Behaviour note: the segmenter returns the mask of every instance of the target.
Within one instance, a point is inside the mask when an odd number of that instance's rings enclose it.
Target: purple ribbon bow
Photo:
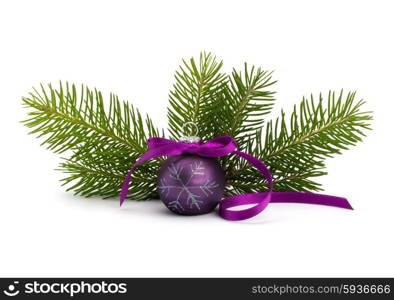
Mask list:
[[[230,220],[244,220],[255,216],[265,209],[270,202],[279,203],[299,203],[323,205],[338,207],[348,209],[353,209],[349,202],[345,198],[313,193],[293,192],[273,192],[273,181],[272,176],[269,170],[262,161],[246,153],[242,152],[236,150],[237,145],[233,138],[229,136],[222,136],[213,139],[204,144],[180,142],[156,137],[148,139],[148,151],[141,156],[134,164],[126,176],[123,184],[120,196],[120,205],[122,205],[127,196],[129,184],[134,170],[139,165],[148,160],[159,157],[187,154],[194,154],[206,157],[220,157],[232,154],[238,155],[246,160],[258,170],[264,177],[267,181],[269,190],[263,193],[252,193],[236,195],[225,198],[219,202],[219,215],[225,219]],[[232,208],[243,205],[249,205],[254,204],[254,206],[241,210],[230,210]]]

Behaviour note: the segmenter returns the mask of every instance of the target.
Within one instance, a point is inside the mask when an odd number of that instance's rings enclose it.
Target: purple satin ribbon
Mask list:
[[[252,193],[229,196],[219,202],[219,215],[227,220],[244,220],[255,216],[265,209],[270,202],[277,203],[298,203],[313,204],[331,206],[349,209],[353,209],[349,202],[345,198],[333,196],[312,193],[292,192],[273,192],[273,180],[270,172],[263,162],[252,156],[244,152],[236,151],[237,145],[233,138],[229,136],[222,136],[213,139],[204,144],[180,142],[170,140],[156,137],[148,139],[148,151],[141,156],[134,164],[126,176],[123,184],[120,196],[120,204],[121,206],[127,197],[129,184],[131,180],[132,174],[136,167],[148,160],[159,157],[187,154],[194,154],[206,157],[221,157],[230,154],[235,154],[245,159],[259,171],[267,181],[269,190],[263,193]],[[230,209],[242,205],[249,205],[256,204],[250,208],[239,210]]]

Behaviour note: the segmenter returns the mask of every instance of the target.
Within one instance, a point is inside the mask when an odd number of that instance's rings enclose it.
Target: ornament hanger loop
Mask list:
[[[183,124],[182,129],[183,133],[186,137],[187,133],[187,131],[186,130],[188,126],[191,127],[190,134],[190,136],[197,136],[199,132],[198,127],[196,124],[197,123],[191,122],[187,122]],[[194,128],[194,133],[193,131]]]
[[[183,136],[180,137],[180,141],[190,143],[197,143],[201,140],[200,139],[198,136],[198,132],[199,132],[197,124],[193,122],[187,122],[183,124],[182,128]],[[187,130],[189,126],[190,130]]]

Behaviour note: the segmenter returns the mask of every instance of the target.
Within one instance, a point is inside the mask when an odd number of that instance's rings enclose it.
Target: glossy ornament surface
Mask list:
[[[216,158],[201,157],[197,155],[180,155],[168,158],[163,164],[160,170],[158,178],[158,192],[162,201],[172,212],[183,215],[193,215],[204,214],[212,211],[217,205],[222,198],[224,192],[225,178],[223,170]]]

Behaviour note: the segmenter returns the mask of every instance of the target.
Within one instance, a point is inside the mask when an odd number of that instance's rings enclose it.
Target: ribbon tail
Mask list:
[[[155,158],[166,155],[166,153],[162,154],[163,153],[157,154],[150,150],[146,152],[134,163],[125,177],[124,181],[122,185],[120,196],[119,201],[120,199],[120,207],[123,204],[127,196],[130,182],[132,177],[133,171],[134,173],[135,168],[144,162],[149,160]]]
[[[121,207],[127,197],[129,185],[131,180],[131,178],[134,168],[132,167],[127,174],[122,185],[120,196],[120,205]]]
[[[264,163],[249,154],[237,151],[232,152],[245,159],[261,173],[268,182],[268,192],[236,195],[223,199],[219,205],[219,215],[225,219],[235,221],[248,219],[254,217],[265,209],[270,202],[275,203],[299,203],[321,205],[343,208],[352,210],[353,209],[349,202],[346,198],[321,194],[298,192],[273,192],[273,181],[271,173]],[[249,208],[241,210],[229,210],[232,208],[243,205],[249,205],[252,204],[256,204]]]
[[[257,215],[265,209],[271,201],[271,193],[264,193],[264,195],[261,193],[251,193],[247,194],[243,194],[231,196],[224,199],[220,202],[219,207],[219,215],[226,220],[237,221],[248,219],[253,217]],[[248,205],[251,204],[257,204],[249,208],[240,210],[231,210],[228,208],[231,208],[243,205]]]
[[[297,192],[273,192],[271,200],[272,203],[298,203],[309,204],[322,205],[336,207],[353,210],[353,208],[349,202],[346,198],[328,195],[311,193]]]
[[[253,217],[257,215],[261,212],[267,207],[271,200],[273,184],[272,176],[269,170],[263,162],[253,156],[243,152],[235,151],[231,152],[245,159],[259,171],[268,182],[269,191],[266,193],[257,193],[243,194],[231,196],[224,199],[219,203],[219,215],[227,220],[231,220],[236,221],[248,219]],[[249,208],[241,210],[232,210],[228,209],[234,207],[249,204],[257,204]]]

